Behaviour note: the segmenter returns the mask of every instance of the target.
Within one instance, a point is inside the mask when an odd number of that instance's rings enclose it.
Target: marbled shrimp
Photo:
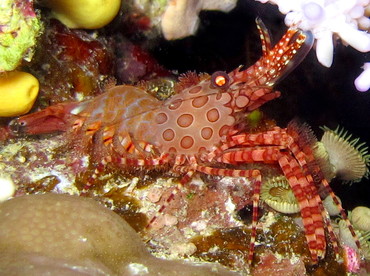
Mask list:
[[[258,204],[262,178],[260,171],[256,169],[247,170],[218,168],[220,164],[233,164],[265,162],[278,164],[287,179],[298,202],[313,263],[324,257],[326,249],[325,226],[328,230],[337,253],[338,246],[317,190],[320,184],[325,186],[329,192],[333,194],[313,156],[305,126],[293,123],[286,128],[275,127],[265,132],[250,134],[245,131],[245,116],[265,103],[280,96],[280,92],[273,90],[275,83],[293,69],[305,56],[311,48],[313,40],[312,35],[291,27],[273,48],[268,33],[261,21],[257,18],[257,24],[262,44],[262,56],[255,64],[244,70],[239,67],[229,73],[218,71],[211,75],[190,73],[180,76],[175,95],[165,101],[161,101],[148,94],[142,86],[121,85],[108,88],[105,93],[89,101],[59,104],[38,112],[15,119],[9,125],[14,134],[20,133],[35,134],[62,131],[66,132],[67,138],[78,149],[82,151],[90,149],[97,166],[95,176],[109,163],[122,170],[168,168],[171,172],[182,175],[180,185],[186,184],[195,172],[221,176],[246,177],[254,182],[253,209],[253,217],[248,263],[252,263],[256,235]],[[166,203],[170,202],[177,190],[175,190]],[[155,220],[154,216],[148,226]],[[163,211],[165,204],[159,211]]]

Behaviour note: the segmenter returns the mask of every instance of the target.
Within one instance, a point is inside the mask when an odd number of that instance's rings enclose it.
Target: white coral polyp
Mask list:
[[[357,50],[362,52],[366,52],[370,51],[370,34],[364,31],[358,30],[359,27],[370,26],[369,20],[365,15],[365,10],[369,5],[370,0],[279,0],[271,0],[268,2],[278,5],[280,13],[286,14],[285,23],[289,26],[295,26],[307,31],[311,31],[317,41],[316,51],[319,62],[326,67],[330,67],[333,59],[333,33],[337,34],[344,42],[350,45]],[[267,0],[256,0],[265,3]]]
[[[354,83],[358,91],[363,92],[368,91],[370,88],[370,63],[365,63],[363,67],[364,71],[357,77]]]
[[[306,18],[307,19],[315,22],[319,22],[320,21],[324,18],[325,12],[322,6],[317,3],[313,2],[309,2],[307,3],[302,5],[302,7],[303,13]]]
[[[332,41],[332,33],[329,31],[323,31],[321,32],[320,33],[320,37],[316,38],[317,39],[316,48],[316,55],[319,62],[323,65],[327,67],[330,67],[333,61],[333,57],[334,47]]]
[[[343,24],[338,29],[337,33],[341,38],[341,39],[350,45],[357,50],[361,52],[366,52],[370,51],[370,35],[364,31],[360,31],[356,29],[349,25]]]

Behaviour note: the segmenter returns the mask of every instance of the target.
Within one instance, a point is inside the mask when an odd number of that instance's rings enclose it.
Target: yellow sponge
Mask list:
[[[0,117],[9,117],[21,115],[27,113],[31,109],[38,94],[39,88],[39,83],[37,79],[32,75],[28,73],[24,72],[16,71],[10,71],[12,72],[7,72],[0,75]]]
[[[43,4],[50,8],[53,16],[59,20],[69,28],[74,28],[93,29],[100,28],[111,22],[118,12],[121,4],[121,0],[51,0],[47,1],[44,1]]]

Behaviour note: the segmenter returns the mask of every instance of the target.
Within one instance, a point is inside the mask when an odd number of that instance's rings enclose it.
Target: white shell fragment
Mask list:
[[[363,206],[359,206],[355,208],[354,208],[352,212],[351,211],[350,219],[355,229],[357,229],[363,231],[370,231],[370,208]]]

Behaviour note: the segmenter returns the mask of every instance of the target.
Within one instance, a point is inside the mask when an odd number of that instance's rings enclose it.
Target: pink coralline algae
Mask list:
[[[343,247],[345,254],[345,262],[347,271],[353,273],[357,273],[360,268],[360,261],[359,256],[355,249],[345,245]]]
[[[253,272],[253,276],[261,276],[272,275],[277,276],[298,275],[307,275],[306,270],[304,264],[302,260],[298,258],[285,259],[279,260],[273,253],[269,252],[261,258],[260,264]]]

